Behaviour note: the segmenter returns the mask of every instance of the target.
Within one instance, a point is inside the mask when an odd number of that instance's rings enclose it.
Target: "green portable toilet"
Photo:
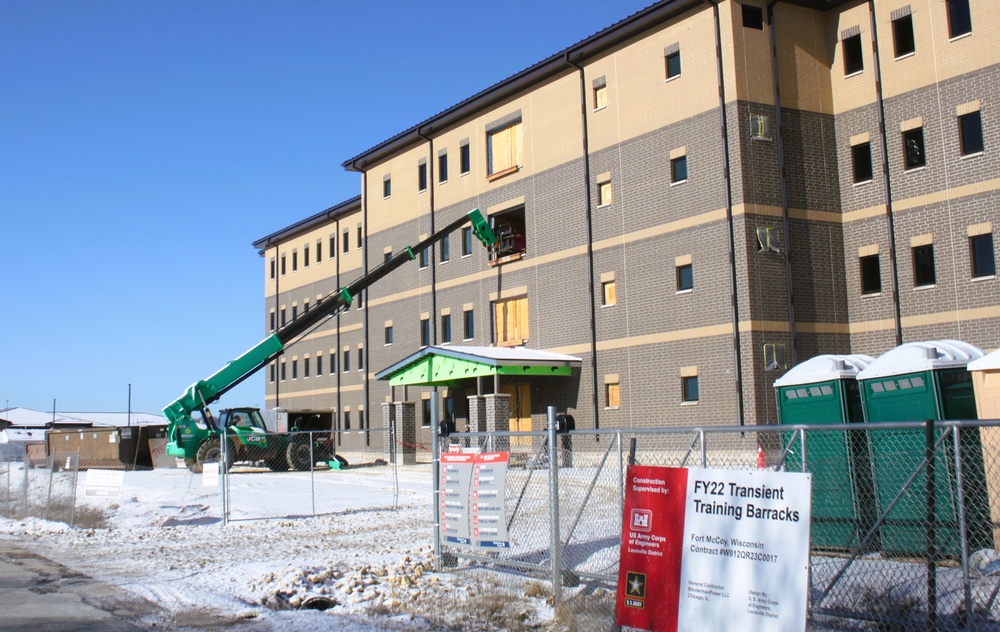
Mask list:
[[[983,351],[975,346],[955,340],[906,343],[880,356],[858,375],[865,421],[870,424],[899,421],[950,420],[976,419],[975,399],[968,363],[983,356]],[[926,435],[923,429],[872,431],[869,436],[879,512],[883,513],[921,463],[926,451]],[[926,470],[922,469],[881,526],[882,550],[889,554],[920,555],[926,554]],[[962,438],[964,508],[968,532],[969,551],[992,546],[981,442],[979,432],[963,431]],[[958,559],[961,555],[955,476],[954,443],[949,437],[935,454],[935,506],[937,551],[941,555]]]
[[[984,420],[1000,420],[1000,349],[985,356],[969,363],[968,368],[973,380],[978,418]],[[995,467],[987,468],[987,486],[993,531],[994,549],[1000,550],[1000,474]],[[1000,426],[988,426],[979,429],[985,462],[992,464],[1000,462]]]
[[[774,383],[780,424],[785,425],[836,426],[841,429],[809,432],[806,439],[807,469],[812,475],[812,510],[811,545],[813,549],[852,550],[856,548],[873,524],[876,515],[867,437],[860,424],[857,430],[847,430],[845,424],[863,423],[861,402],[856,375],[873,361],[872,357],[864,355],[837,355],[827,354],[814,357],[795,366]],[[802,471],[802,444],[795,439],[786,458],[786,468],[791,471]],[[876,550],[878,546],[877,536],[865,543],[865,550]],[[784,433],[786,446],[792,438],[791,433]]]

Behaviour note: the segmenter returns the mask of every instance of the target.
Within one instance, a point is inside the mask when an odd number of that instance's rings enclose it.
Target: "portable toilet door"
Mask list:
[[[782,425],[826,426],[831,428],[809,432],[806,436],[807,469],[812,475],[812,509],[811,548],[843,551],[856,549],[875,521],[876,508],[869,456],[868,440],[864,429],[848,430],[848,424],[863,422],[860,397],[856,375],[874,359],[869,356],[826,354],[812,358],[795,366],[774,383],[779,419]],[[790,433],[783,433],[785,445],[791,444],[785,463],[788,471],[802,471],[802,443]],[[877,536],[864,544],[865,550],[878,550]]]
[[[886,352],[858,374],[865,420],[869,424],[898,421],[951,420],[975,418],[973,391],[967,363],[984,355],[981,349],[960,341],[943,340],[906,343]],[[881,516],[915,471],[916,477],[881,525],[882,550],[891,554],[921,555],[926,553],[926,470],[920,467],[926,453],[926,437],[924,429],[876,431],[869,432],[875,483]],[[982,500],[987,497],[980,434],[966,431],[961,433],[964,506],[970,549],[975,550],[992,545],[989,513]],[[960,558],[961,549],[956,498],[954,443],[948,438],[936,453],[934,472],[937,552],[942,556]]]
[[[1000,420],[1000,349],[969,363],[967,367],[971,375],[974,389],[978,419],[985,420]],[[980,435],[987,476],[986,480],[993,534],[993,548],[1000,551],[1000,511],[1000,473],[995,465],[1000,461],[1000,426],[980,427]]]

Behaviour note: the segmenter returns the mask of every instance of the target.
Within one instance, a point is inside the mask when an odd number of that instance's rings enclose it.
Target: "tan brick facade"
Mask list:
[[[450,235],[447,262],[437,246],[425,268],[413,261],[372,288],[361,309],[353,307],[295,343],[282,359],[299,363],[298,378],[267,379],[267,402],[290,410],[330,412],[336,428],[347,410],[381,411],[383,402],[419,401],[428,388],[392,388],[372,376],[420,349],[422,316],[429,321],[431,343],[442,343],[442,317],[450,318],[451,344],[493,344],[492,302],[515,294],[527,300],[526,346],[580,356],[583,367],[570,378],[528,378],[533,426],[542,429],[547,404],[573,414],[579,427],[775,423],[772,383],[787,367],[821,353],[883,353],[903,341],[954,337],[990,350],[1000,346],[1000,280],[971,277],[970,237],[993,233],[1000,187],[1000,128],[995,119],[1000,91],[1000,58],[992,33],[1000,24],[1000,4],[972,1],[973,34],[950,39],[943,0],[887,0],[842,2],[823,11],[806,2],[777,2],[766,16],[762,30],[742,26],[742,2],[666,0],[344,163],[362,174],[361,196],[258,242],[265,264],[265,321],[334,290],[475,207],[499,222],[515,216],[526,232],[524,258],[493,267],[478,242],[466,257],[460,232]],[[522,163],[501,177],[488,174],[488,134],[514,121],[520,124]],[[937,282],[915,289],[911,247],[930,234]],[[960,155],[958,116],[981,112],[984,152]],[[916,53],[898,59],[893,56],[892,14],[911,11]],[[459,430],[467,427],[469,399],[478,387],[471,379],[446,390]],[[882,291],[861,295],[859,257],[878,256]],[[922,129],[924,167],[905,169],[902,133]],[[845,74],[844,39],[860,34],[862,71]],[[869,145],[872,178],[855,183],[853,146]],[[415,444],[429,442],[429,427],[418,404]],[[609,407],[605,377],[615,375],[620,403]],[[690,266],[693,288],[679,288],[680,268]],[[613,279],[616,299],[607,305],[601,284]],[[475,332],[466,340],[463,319],[471,310]],[[680,54],[680,72],[672,77],[667,57]],[[426,169],[427,189],[418,189],[419,165]],[[696,402],[683,388],[697,378]],[[307,379],[300,368],[307,355],[312,368]],[[350,371],[342,370],[345,350],[350,353]]]

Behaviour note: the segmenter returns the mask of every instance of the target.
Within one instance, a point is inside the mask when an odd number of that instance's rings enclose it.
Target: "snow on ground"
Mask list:
[[[311,517],[262,520],[240,519],[250,515],[304,515],[298,508],[307,501],[288,492],[288,481],[309,473],[244,473],[231,476],[233,520],[222,526],[218,487],[201,487],[201,478],[179,469],[127,473],[121,498],[112,501],[100,500],[110,528],[73,528],[63,523],[31,518],[18,521],[0,518],[0,538],[159,605],[164,612],[137,623],[144,628],[202,629],[206,621],[235,623],[248,630],[494,629],[505,622],[529,626],[552,620],[552,611],[545,601],[549,594],[542,583],[526,578],[491,580],[488,573],[434,572],[430,466],[399,468],[399,507],[391,509],[392,468],[363,473],[364,479],[338,478],[341,500],[333,513]],[[83,502],[83,473],[77,496]]]

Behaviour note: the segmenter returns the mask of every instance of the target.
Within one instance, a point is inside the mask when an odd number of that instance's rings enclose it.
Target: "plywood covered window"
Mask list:
[[[508,346],[521,345],[529,338],[528,319],[528,302],[527,297],[521,297],[496,301],[493,306],[496,344]]]
[[[498,176],[517,169],[523,162],[522,122],[519,118],[487,132],[488,176]]]

